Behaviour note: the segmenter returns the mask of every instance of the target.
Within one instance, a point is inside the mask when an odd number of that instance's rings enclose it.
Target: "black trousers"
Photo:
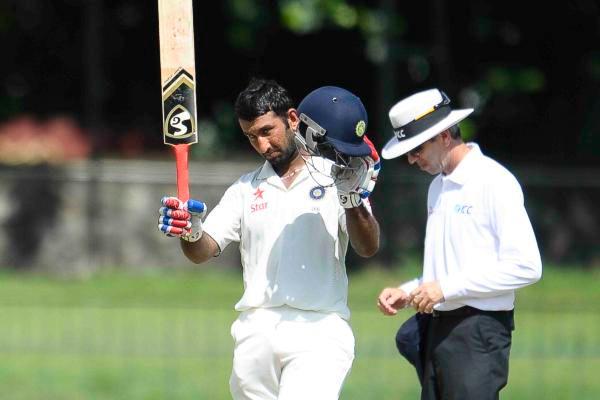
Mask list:
[[[456,310],[445,312],[435,312],[430,322],[426,341],[424,371],[421,400],[490,400],[499,399],[499,392],[507,383],[512,331],[514,327],[513,311],[483,311],[470,307],[463,307]]]

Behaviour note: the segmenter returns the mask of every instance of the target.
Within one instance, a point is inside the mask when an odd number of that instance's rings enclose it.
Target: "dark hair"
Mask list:
[[[453,139],[457,139],[461,138],[461,132],[459,127],[457,123],[456,125],[454,125],[449,128],[448,129],[450,133],[450,135]]]
[[[289,109],[294,107],[293,101],[287,90],[280,85],[276,81],[256,78],[252,78],[248,85],[238,96],[235,103],[235,112],[237,117],[242,120],[251,121],[260,116],[272,111],[279,116],[285,118]]]

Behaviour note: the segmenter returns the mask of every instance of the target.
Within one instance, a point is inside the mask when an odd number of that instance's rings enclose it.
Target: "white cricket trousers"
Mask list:
[[[267,308],[243,311],[231,327],[231,333],[235,343],[232,374],[230,380],[230,389],[233,400],[337,400],[344,381],[351,367],[354,357],[354,337],[349,323],[336,314],[300,310],[288,307]]]

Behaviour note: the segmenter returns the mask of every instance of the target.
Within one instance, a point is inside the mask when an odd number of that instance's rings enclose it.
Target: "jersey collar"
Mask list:
[[[276,187],[280,188],[284,190],[289,190],[295,186],[299,183],[307,178],[308,174],[306,165],[299,173],[297,177],[293,181],[289,188],[286,188],[277,174],[274,170],[271,164],[267,161],[265,161],[259,173],[256,178],[258,180],[266,180],[266,182]]]
[[[271,165],[268,161],[265,161],[256,179],[259,180],[265,180],[272,176],[276,174]]]
[[[466,145],[471,149],[459,163],[456,167],[453,172],[448,175],[443,177],[444,180],[449,180],[459,185],[465,184],[469,178],[473,175],[477,173],[477,168],[472,167],[483,155],[478,145],[474,142],[470,142]]]

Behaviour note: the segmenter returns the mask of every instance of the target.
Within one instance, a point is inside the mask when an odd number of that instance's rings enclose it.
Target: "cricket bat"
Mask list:
[[[177,190],[179,199],[186,202],[189,198],[188,150],[189,146],[198,142],[195,82],[194,32],[193,23],[192,0],[158,0],[159,33],[163,128],[164,143],[173,147],[176,161]]]

